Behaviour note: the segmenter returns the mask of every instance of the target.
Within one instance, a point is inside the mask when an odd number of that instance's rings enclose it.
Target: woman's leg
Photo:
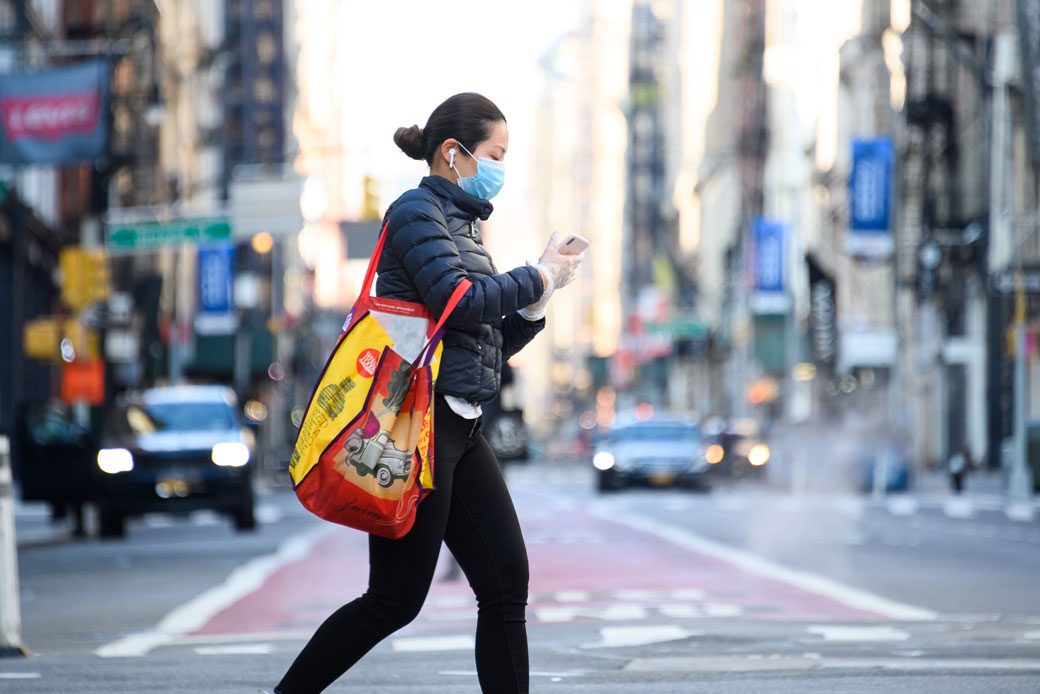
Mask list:
[[[476,637],[476,660],[478,676],[482,691],[489,694],[526,694],[529,690],[529,669],[525,614],[528,594],[529,575],[527,554],[518,519],[498,462],[484,437],[480,435],[473,446],[458,463],[453,482],[452,501],[444,539],[467,578],[478,600],[478,621]]]
[[[279,694],[316,694],[324,690],[380,641],[413,620],[421,608],[432,580],[449,513],[454,468],[469,446],[473,423],[456,416],[439,397],[435,414],[435,489],[419,505],[415,524],[405,537],[395,540],[370,535],[369,549],[370,563],[369,587],[364,595],[336,611],[317,630],[275,690]]]

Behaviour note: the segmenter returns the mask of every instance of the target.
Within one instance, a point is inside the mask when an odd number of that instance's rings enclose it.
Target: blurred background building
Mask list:
[[[422,43],[409,37],[392,56],[376,34],[388,8],[324,0],[1,0],[0,5],[0,99],[6,99],[0,167],[0,428],[14,432],[21,409],[53,399],[62,400],[81,424],[93,426],[115,394],[126,388],[196,379],[234,384],[276,462],[290,444],[313,382],[353,301],[385,207],[425,172],[391,147],[392,130],[420,119],[451,92],[484,90],[510,115],[510,183],[484,233],[502,268],[534,259],[551,230],[579,233],[593,241],[580,278],[552,301],[546,335],[514,359],[530,427],[572,454],[623,410],[673,410],[727,418],[753,418],[769,428],[837,432],[900,449],[917,469],[937,468],[957,452],[991,468],[1024,471],[1028,430],[1040,415],[1040,369],[1036,368],[1040,277],[1040,77],[1040,0],[631,0],[491,7],[459,0],[475,21],[516,25],[516,65],[468,66],[432,85],[416,67]],[[92,69],[89,93],[69,88],[69,69]],[[24,84],[39,77],[66,87],[42,99]],[[415,4],[416,33],[432,9]],[[74,148],[43,149],[67,135]],[[63,120],[71,113],[91,116],[88,124]],[[535,19],[550,6],[555,23]]]

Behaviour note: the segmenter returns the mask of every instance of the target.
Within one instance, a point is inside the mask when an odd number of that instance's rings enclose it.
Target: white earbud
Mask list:
[[[453,147],[453,149],[449,150],[450,159],[449,164],[450,167],[453,167],[454,158],[456,153],[456,151]]]

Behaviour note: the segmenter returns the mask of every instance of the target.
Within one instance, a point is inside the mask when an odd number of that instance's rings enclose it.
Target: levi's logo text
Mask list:
[[[94,132],[99,122],[99,98],[97,92],[72,92],[51,96],[34,95],[30,96],[9,96],[0,101],[4,128],[11,140],[34,138],[53,140],[72,135],[85,135]]]

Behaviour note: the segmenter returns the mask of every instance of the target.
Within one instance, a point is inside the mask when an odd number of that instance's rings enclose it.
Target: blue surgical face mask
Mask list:
[[[478,159],[463,146],[459,142],[459,145],[466,153],[477,161],[477,171],[475,176],[463,178],[452,162],[451,166],[459,176],[458,184],[465,192],[488,201],[500,192],[504,184],[504,163],[483,157]]]

